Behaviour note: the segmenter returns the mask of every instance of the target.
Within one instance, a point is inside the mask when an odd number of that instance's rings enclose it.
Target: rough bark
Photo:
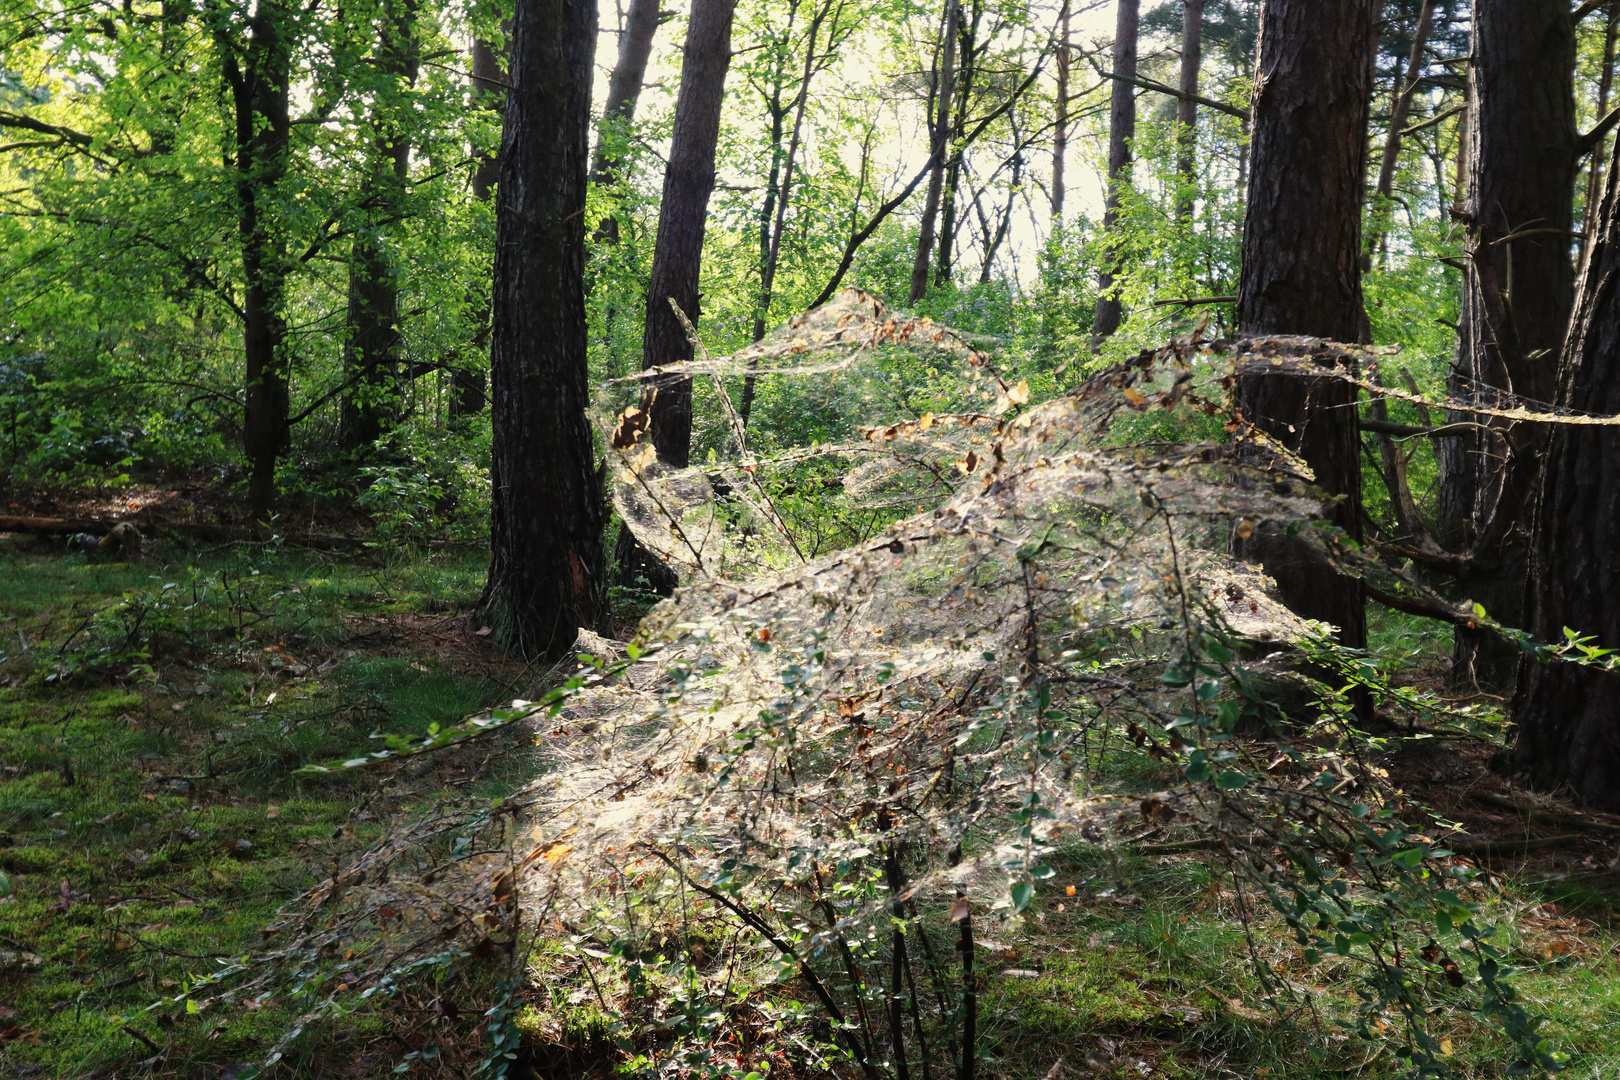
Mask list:
[[[916,304],[927,292],[929,268],[936,238],[937,220],[943,193],[956,73],[955,68],[957,40],[959,35],[960,7],[958,0],[947,0],[941,35],[938,64],[932,98],[935,109],[930,140],[931,152],[928,185],[910,283],[909,303]]]
[[[1577,146],[1573,92],[1574,34],[1568,6],[1559,0],[1478,0],[1474,6],[1467,196],[1462,212],[1468,244],[1457,361],[1449,390],[1459,398],[1494,404],[1504,394],[1550,402],[1572,302],[1574,270],[1570,256]],[[1473,569],[1457,585],[1508,626],[1521,623],[1527,554],[1526,509],[1538,478],[1544,433],[1532,425],[1491,424],[1460,440],[1448,458],[1442,507],[1453,519],[1442,523],[1442,534],[1473,556]],[[1463,629],[1456,634],[1456,671],[1460,679],[1500,688],[1509,684],[1517,660],[1514,651],[1485,635]],[[1455,413],[1450,420],[1477,419]]]
[[[1122,304],[1115,283],[1120,266],[1113,245],[1117,243],[1118,218],[1123,188],[1128,183],[1136,116],[1135,87],[1130,81],[1137,77],[1139,0],[1118,0],[1115,40],[1113,46],[1113,73],[1120,78],[1113,79],[1110,113],[1108,179],[1104,218],[1105,241],[1111,249],[1104,255],[1104,267],[1099,276],[1099,293],[1094,314],[1091,345],[1095,351],[1117,331],[1122,320]]]
[[[1348,342],[1367,342],[1369,335],[1360,282],[1361,228],[1367,129],[1379,0],[1348,0],[1326,5],[1310,0],[1267,0],[1262,10],[1238,314],[1243,334],[1306,334]],[[1340,500],[1329,510],[1329,521],[1354,539],[1361,537],[1359,444],[1355,389],[1342,383],[1273,375],[1244,378],[1238,389],[1238,402],[1246,419],[1300,454],[1315,474],[1317,484]],[[1340,642],[1356,648],[1366,643],[1365,613],[1360,582],[1309,558],[1304,546],[1269,528],[1261,528],[1243,555],[1258,559],[1278,582],[1282,600],[1299,613],[1338,626]]]
[[[607,512],[586,410],[588,394],[584,219],[596,12],[595,0],[518,0],[513,19],[510,74],[502,144],[493,297],[492,364],[492,560],[481,610],[505,650],[525,656],[554,661],[567,653],[581,627],[600,628],[605,616],[603,533]]]
[[[1071,56],[1070,47],[1071,36],[1069,7],[1066,3],[1061,13],[1059,38],[1055,52],[1057,86],[1056,91],[1050,198],[1052,224],[1055,230],[1061,227],[1064,214],[1066,157],[1068,136]]]
[[[671,299],[695,325],[700,317],[699,281],[708,202],[715,180],[715,155],[725,80],[731,57],[730,39],[736,0],[694,0],[690,14],[671,145],[665,175],[648,292],[643,351],[643,370],[692,360],[692,345],[671,306]],[[648,383],[643,404],[650,417],[650,437],[660,460],[679,469],[687,466],[690,448],[692,397],[690,377],[661,376]]]
[[[659,0],[631,0],[620,41],[617,59],[609,81],[608,93],[590,175],[591,183],[612,183],[617,177],[620,161],[615,151],[616,143],[630,127],[644,82],[647,65],[660,18]],[[599,222],[597,238],[609,243],[618,243],[618,220],[610,215]]]
[[[1620,429],[1608,426],[1559,425],[1549,434],[1530,547],[1526,627],[1542,641],[1561,642],[1566,627],[1596,638],[1595,645],[1610,648],[1620,645],[1620,563],[1613,555],[1620,547]],[[1545,790],[1566,787],[1587,806],[1620,808],[1620,676],[1564,663],[1525,663],[1521,669],[1511,714],[1519,731],[1512,761],[1521,778]],[[1605,414],[1620,413],[1620,293],[1614,286],[1620,271],[1620,187],[1613,157],[1563,361],[1556,402],[1563,408]]]
[[[277,0],[262,0],[250,18],[245,41],[233,40],[229,28],[220,29],[225,74],[233,105],[237,219],[245,282],[243,303],[246,404],[244,419],[245,449],[249,467],[249,503],[254,517],[267,516],[274,500],[276,461],[287,443],[289,411],[287,329],[283,308],[286,278],[290,270],[285,241],[270,221],[270,206],[288,169],[290,138],[289,94],[292,16]]]
[[[1197,187],[1196,152],[1197,97],[1202,59],[1202,39],[1204,0],[1184,0],[1183,28],[1179,88],[1185,96],[1179,100],[1177,108],[1179,128],[1177,165],[1180,188],[1177,200],[1177,216],[1182,223],[1191,223]]]
[[[345,450],[356,450],[378,442],[392,418],[398,378],[400,334],[397,279],[382,233],[400,215],[408,174],[410,140],[398,111],[397,95],[380,93],[371,118],[375,135],[362,192],[363,211],[372,222],[354,238],[350,259],[344,359],[345,377],[352,384],[341,400],[338,445]],[[419,67],[414,4],[402,0],[386,5],[377,60],[380,74],[413,83]]]

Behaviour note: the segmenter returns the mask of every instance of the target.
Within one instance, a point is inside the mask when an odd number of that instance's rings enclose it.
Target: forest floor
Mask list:
[[[469,619],[487,565],[481,549],[375,545],[335,555],[283,543],[235,542],[204,546],[152,530],[140,562],[100,562],[47,537],[0,533],[0,862],[10,889],[0,900],[0,1076],[236,1078],[298,1019],[297,1007],[279,996],[199,1009],[151,1007],[228,959],[257,949],[280,908],[384,833],[389,822],[421,813],[452,794],[503,795],[533,779],[537,758],[512,751],[529,733],[513,729],[390,773],[308,778],[297,767],[375,749],[374,731],[413,734],[530,692],[544,674],[503,657]],[[1213,861],[1076,847],[1058,867],[1057,896],[1032,920],[982,928],[980,1027],[984,1078],[1392,1076],[1397,1065],[1331,1026],[1304,1024],[1260,983],[1256,964],[1330,1015],[1352,995],[1346,972],[1310,967],[1286,937],[1245,934],[1242,904]],[[1501,886],[1491,915],[1510,929],[1521,990],[1579,1076],[1612,1078],[1620,1064],[1620,876],[1613,870],[1620,819],[1578,813],[1506,788],[1482,743],[1409,741],[1387,763],[1400,787],[1460,823]],[[384,1077],[404,1063],[418,1076],[471,1077],[486,1053],[482,1022],[504,971],[499,961],[474,959],[432,985],[365,1002],[293,1043],[277,1075]],[[612,1076],[617,1052],[591,1033],[542,950],[519,1024],[530,1041],[516,1076]],[[192,507],[191,520],[232,521],[173,485],[65,498],[20,491],[1,501],[12,515],[120,516],[157,504]],[[1409,679],[1443,687],[1443,643],[1399,618],[1381,624],[1380,653]],[[1463,1019],[1443,1033],[1458,1076],[1501,1076],[1500,1040]],[[1156,791],[1172,779],[1146,757],[1112,757],[1093,781],[1122,793]],[[308,533],[363,536],[364,519],[344,509],[308,517]],[[405,1058],[438,1047],[436,1059]]]

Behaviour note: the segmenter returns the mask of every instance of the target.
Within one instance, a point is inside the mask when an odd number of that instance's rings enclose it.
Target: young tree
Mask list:
[[[1580,139],[1575,128],[1573,25],[1564,0],[1476,0],[1473,9],[1473,62],[1469,66],[1471,104],[1466,201],[1462,211],[1467,243],[1458,355],[1449,390],[1457,398],[1493,405],[1501,393],[1541,402],[1551,401],[1573,297],[1570,230]],[[1526,560],[1524,517],[1540,465],[1543,441],[1535,425],[1492,422],[1459,438],[1444,440],[1445,472],[1441,534],[1468,557],[1459,589],[1509,626],[1521,622]],[[1458,673],[1498,687],[1507,685],[1516,662],[1514,651],[1465,628],[1457,632]]]
[[[1056,89],[1050,196],[1051,219],[1054,230],[1061,228],[1066,197],[1065,176],[1069,117],[1071,53],[1071,18],[1069,6],[1066,2],[1060,14],[1059,36],[1055,51],[1056,77]]]
[[[1325,5],[1313,0],[1267,0],[1262,8],[1238,313],[1243,335],[1305,334],[1347,342],[1368,342],[1370,333],[1362,296],[1360,263],[1366,141],[1379,0],[1347,0]],[[1338,382],[1269,374],[1243,378],[1237,396],[1245,418],[1301,455],[1325,492],[1340,498],[1329,512],[1329,521],[1355,540],[1361,536],[1359,444],[1355,389]],[[1309,558],[1304,546],[1262,527],[1245,554],[1259,558],[1278,584],[1284,602],[1301,614],[1334,624],[1343,643],[1357,648],[1367,641],[1361,583]]]
[[[1548,439],[1530,543],[1526,628],[1544,642],[1563,642],[1566,626],[1610,649],[1620,642],[1620,585],[1614,555],[1620,542],[1620,429],[1603,425],[1555,425]],[[1518,733],[1513,759],[1515,771],[1545,791],[1567,786],[1583,804],[1605,808],[1620,808],[1620,725],[1614,705],[1620,697],[1620,676],[1560,661],[1523,664],[1511,711]],[[1617,144],[1581,283],[1557,389],[1558,407],[1583,413],[1620,414],[1620,296],[1611,285],[1620,268],[1620,150]]]
[[[502,144],[492,310],[492,559],[481,610],[505,649],[520,655],[555,661],[571,647],[580,628],[600,627],[605,611],[603,531],[608,513],[587,415],[588,391],[584,221],[596,24],[596,0],[518,0],[513,19],[509,83]]]
[[[654,38],[660,21],[659,0],[631,0],[622,31],[617,59],[609,81],[608,94],[591,168],[590,181],[597,184],[610,183],[616,178],[620,161],[618,147],[631,125],[642,88]],[[618,242],[618,220],[612,216],[602,219],[598,227],[598,236],[609,244]]]
[[[726,76],[731,58],[730,40],[736,0],[694,0],[690,14],[670,151],[665,174],[648,292],[643,348],[643,370],[691,360],[694,351],[671,301],[696,325],[700,316],[699,280],[708,204],[715,180],[715,156]],[[671,375],[650,380],[643,398],[652,442],[662,462],[681,469],[689,463],[693,396],[690,377]]]
[[[927,293],[929,268],[933,254],[939,212],[943,194],[952,116],[952,104],[956,81],[956,52],[960,30],[960,0],[946,0],[931,98],[935,110],[932,118],[930,172],[918,241],[911,276],[909,302],[915,304]]]
[[[1128,183],[1136,121],[1136,86],[1139,22],[1139,0],[1118,0],[1116,31],[1113,47],[1113,81],[1110,113],[1108,179],[1104,218],[1104,235],[1108,238],[1117,231],[1119,211],[1124,186]],[[1092,330],[1092,348],[1096,350],[1117,331],[1122,319],[1121,299],[1114,286],[1118,268],[1116,256],[1111,252],[1104,257]]]
[[[485,108],[500,109],[506,82],[501,55],[492,43],[481,38],[475,38],[471,48],[473,97]],[[459,362],[451,366],[451,390],[448,412],[452,419],[478,415],[488,403],[487,379],[482,364]],[[470,190],[474,199],[485,203],[491,198],[499,180],[500,166],[498,154],[478,153],[470,180]],[[474,324],[478,327],[472,345],[478,356],[483,357],[488,350],[490,330],[488,299],[481,296],[472,303]]]
[[[1193,215],[1197,179],[1196,164],[1198,92],[1202,62],[1202,47],[1204,0],[1184,0],[1179,89],[1184,96],[1178,101],[1179,143],[1177,163],[1180,192],[1177,201],[1177,216],[1183,223],[1190,223]]]
[[[398,389],[400,340],[398,275],[387,250],[386,232],[402,215],[408,180],[411,108],[404,90],[415,81],[419,66],[415,5],[407,0],[383,0],[377,13],[378,35],[370,124],[374,132],[358,212],[368,220],[354,238],[351,251],[343,369],[350,388],[341,400],[338,444],[349,451],[371,446],[381,437],[394,410],[392,399]]]

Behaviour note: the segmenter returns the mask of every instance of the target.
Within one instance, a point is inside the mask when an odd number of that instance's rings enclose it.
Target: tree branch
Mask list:
[[[1436,427],[1399,423],[1380,418],[1361,418],[1358,423],[1360,430],[1379,435],[1401,437],[1425,436],[1434,437],[1459,437],[1479,425],[1471,423],[1461,423],[1444,425]]]
[[[1420,123],[1401,130],[1400,134],[1403,138],[1414,134],[1436,125],[1453,116],[1466,110],[1467,106],[1466,102],[1448,109]]]
[[[1592,151],[1597,145],[1615,126],[1620,120],[1620,106],[1618,106],[1601,119],[1587,132],[1579,136],[1577,143],[1577,157],[1581,156]]]
[[[1572,22],[1577,24],[1595,10],[1613,1],[1611,0],[1585,0],[1572,11]]]
[[[1221,101],[1185,92],[1154,80],[1137,77],[1128,77],[1105,71],[1092,59],[1091,64],[1101,77],[1124,82],[1152,91],[1168,95],[1181,100],[1190,101],[1244,120],[1249,118],[1249,112]]]

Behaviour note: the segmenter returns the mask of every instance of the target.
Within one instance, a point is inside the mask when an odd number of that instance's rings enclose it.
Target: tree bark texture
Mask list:
[[[514,14],[510,74],[502,144],[493,297],[492,364],[492,560],[480,611],[505,649],[519,655],[553,661],[566,654],[581,628],[600,628],[606,609],[603,532],[607,516],[603,483],[586,414],[588,394],[584,221],[596,24],[596,0],[518,0]]]
[[[1177,109],[1179,127],[1177,164],[1180,189],[1177,200],[1177,217],[1184,224],[1192,221],[1197,188],[1196,153],[1197,96],[1202,62],[1202,40],[1204,0],[1184,0],[1183,27],[1179,88],[1185,96],[1178,102]]]
[[[345,376],[352,384],[341,400],[338,442],[341,449],[356,450],[376,444],[397,410],[400,329],[396,275],[385,242],[385,230],[400,216],[406,193],[410,147],[397,89],[384,89],[376,98],[371,120],[375,135],[362,192],[363,211],[373,220],[354,238],[350,259],[344,359]],[[396,0],[384,6],[385,25],[381,29],[377,68],[381,75],[407,84],[415,81],[419,68],[414,5],[405,0]]]
[[[1304,334],[1346,342],[1367,342],[1370,335],[1362,297],[1360,265],[1367,131],[1379,0],[1267,0],[1262,8],[1238,313],[1239,326],[1244,335]],[[1315,474],[1317,485],[1338,499],[1328,519],[1354,539],[1361,536],[1359,441],[1355,388],[1338,382],[1271,375],[1244,378],[1238,388],[1238,403],[1247,420],[1300,454]],[[1361,583],[1309,558],[1306,547],[1265,526],[1242,553],[1259,560],[1278,583],[1282,598],[1295,612],[1336,625],[1342,644],[1360,648],[1367,638]]]
[[[1104,218],[1104,237],[1109,249],[1104,255],[1092,331],[1092,349],[1096,350],[1117,331],[1122,320],[1122,305],[1115,283],[1120,268],[1116,251],[1119,211],[1123,189],[1129,180],[1132,142],[1135,136],[1136,106],[1136,87],[1127,80],[1136,78],[1139,29],[1139,0],[1119,0],[1112,60],[1114,78],[1111,92],[1108,179]]]
[[[1573,88],[1574,34],[1568,6],[1559,0],[1476,0],[1474,13],[1467,197],[1463,209],[1468,239],[1458,356],[1448,387],[1454,397],[1494,405],[1508,395],[1550,403],[1573,300],[1572,226],[1577,150]],[[1525,513],[1537,483],[1545,434],[1535,426],[1493,422],[1454,442],[1441,508],[1454,518],[1442,524],[1442,534],[1472,555],[1475,569],[1459,580],[1459,589],[1509,626],[1521,623],[1528,540]],[[1483,634],[1458,630],[1454,670],[1460,679],[1500,688],[1507,686],[1516,665],[1516,651]],[[1479,420],[1476,416],[1454,412],[1457,421]]]
[[[272,225],[271,205],[288,170],[290,139],[289,86],[290,79],[292,15],[280,2],[263,0],[250,18],[247,39],[240,47],[221,29],[225,75],[232,96],[235,130],[236,203],[244,272],[245,448],[249,466],[249,503],[254,517],[267,516],[274,500],[276,461],[287,443],[289,410],[287,328],[283,306],[289,266],[285,240]]]
[[[659,0],[631,0],[620,41],[618,56],[609,81],[608,93],[590,173],[591,183],[610,183],[617,179],[619,159],[615,148],[630,128],[643,85],[652,46],[660,19]],[[619,242],[617,218],[609,216],[598,224],[598,238],[610,243]]]
[[[1620,479],[1620,429],[1610,426],[1556,425],[1549,434],[1532,532],[1526,628],[1544,642],[1562,642],[1565,627],[1596,638],[1595,645],[1610,648],[1620,645]],[[1584,804],[1611,809],[1620,807],[1620,676],[1564,663],[1522,663],[1511,714],[1518,732],[1513,759],[1515,771],[1535,786],[1548,790],[1566,786]],[[1604,414],[1620,413],[1620,293],[1615,286],[1620,270],[1620,181],[1612,157],[1596,231],[1591,241],[1562,366],[1556,402],[1561,408]]]
[[[926,295],[929,269],[936,237],[937,221],[943,192],[956,72],[956,51],[960,17],[960,0],[946,0],[939,52],[940,59],[936,70],[932,98],[935,109],[930,142],[931,152],[928,185],[910,283],[909,302],[914,305]]]
[[[715,181],[715,156],[725,81],[731,58],[730,39],[736,0],[694,0],[690,14],[670,151],[666,169],[648,293],[643,350],[643,370],[692,360],[693,348],[670,303],[674,302],[696,326],[700,317],[700,271],[708,203]],[[692,415],[692,390],[689,376],[660,376],[647,384],[643,404],[650,417],[650,437],[661,462],[684,469],[689,459]]]

